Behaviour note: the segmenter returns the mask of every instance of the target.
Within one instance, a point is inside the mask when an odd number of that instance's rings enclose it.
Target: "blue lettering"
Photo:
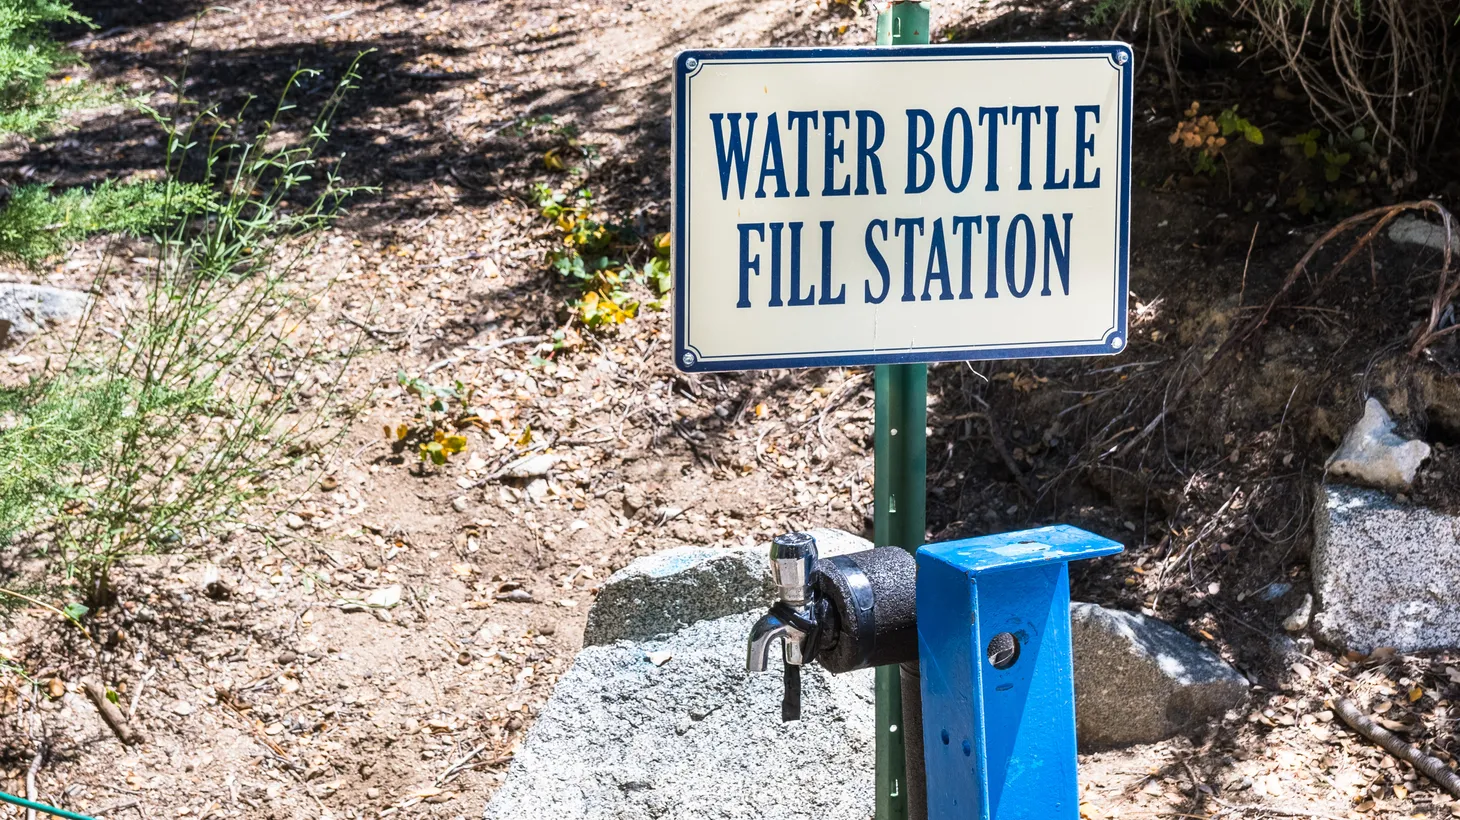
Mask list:
[[[1032,287],[1035,274],[1035,244],[1033,221],[1025,214],[1018,214],[1011,221],[1005,244],[1005,264],[1006,282],[1013,296],[1020,298],[1025,297]],[[1026,242],[1023,288],[1016,283],[1015,272],[1017,245],[1019,234],[1017,229],[1022,221]]]
[[[986,219],[988,243],[987,288],[984,298],[995,298],[999,296],[997,288],[997,247],[998,228],[1001,217],[997,215],[988,215]]]
[[[784,306],[781,294],[782,268],[781,238],[785,223],[779,222],[769,223],[771,238],[771,297],[768,303],[770,307]]]
[[[918,109],[907,109],[908,123],[907,185],[904,192],[910,194],[922,193],[930,188],[935,176],[934,160],[927,150],[934,138],[933,118],[927,111]],[[919,181],[919,166],[926,170],[926,179]],[[926,136],[919,137],[920,128]]]
[[[812,305],[815,301],[815,286],[812,284],[805,297],[799,296],[801,273],[801,233],[804,222],[789,222],[791,247],[790,254],[790,298],[788,304],[792,306]]]
[[[850,126],[850,110],[824,111],[824,184],[822,196],[850,196],[851,186],[850,173],[846,176],[840,185],[835,184],[836,163],[845,159],[845,141],[837,138],[835,122],[840,119],[844,125]]]
[[[1040,122],[1040,108],[1036,106],[1013,106],[1013,122],[1018,123],[1022,117],[1023,121],[1021,125],[1021,146],[1020,183],[1017,190],[1031,190],[1030,174],[1032,142],[1032,125]]]
[[[766,119],[766,136],[763,151],[758,189],[755,198],[766,198],[765,187],[767,177],[773,177],[776,184],[775,198],[789,197],[791,193],[787,190],[783,158],[776,113],[771,113]]]
[[[750,233],[755,232],[762,243],[765,238],[765,223],[743,223],[736,226],[739,233],[740,264],[739,269],[739,297],[736,308],[748,308],[752,306],[749,297],[749,274],[760,275],[760,258],[759,253],[751,257],[749,242]]]
[[[1053,214],[1043,214],[1044,240],[1044,271],[1042,296],[1051,296],[1050,281],[1050,261],[1052,252],[1056,264],[1064,295],[1069,296],[1070,233],[1073,214],[1067,212],[1063,215],[1064,227],[1064,236],[1061,242],[1057,232],[1058,227]]]
[[[742,114],[737,112],[728,114],[730,129],[728,145],[722,130],[722,121],[726,118],[726,114],[712,113],[710,117],[715,135],[719,174],[722,187],[722,200],[728,199],[728,189],[732,168],[736,174],[738,179],[739,198],[744,199],[750,147],[753,141],[757,112],[743,115],[747,121],[747,128],[743,143],[739,126]]]
[[[1050,190],[1069,189],[1069,168],[1065,168],[1063,177],[1059,182],[1055,182],[1056,168],[1056,129],[1058,106],[1045,106],[1046,126],[1046,169],[1044,189]]]
[[[924,220],[921,216],[914,218],[898,218],[894,220],[894,235],[902,234],[905,238],[904,249],[904,265],[903,288],[901,301],[916,301],[913,270],[914,260],[914,237],[913,228],[917,228],[917,235],[922,235],[924,231]]]
[[[809,130],[819,126],[819,111],[788,111],[787,129],[794,129],[797,133],[797,186],[794,196],[799,197],[808,197],[809,193],[807,184],[808,174],[808,142]]]
[[[828,220],[819,223],[821,229],[822,243],[821,296],[819,305],[845,304],[846,299],[846,286],[844,282],[835,297],[831,296],[832,288],[832,233],[834,226],[834,221]]]
[[[1095,153],[1095,139],[1093,133],[1087,135],[1086,115],[1093,115],[1095,121],[1098,125],[1100,105],[1076,105],[1075,110],[1077,137],[1076,141],[1075,174],[1074,188],[1079,189],[1098,188],[1100,184],[1100,168],[1096,168],[1093,178],[1086,180],[1085,175],[1085,165],[1086,155],[1093,157]]]
[[[886,241],[888,237],[888,224],[886,220],[874,219],[869,222],[865,234],[864,244],[869,259],[879,274],[882,281],[881,292],[874,297],[871,290],[870,279],[864,283],[864,302],[871,304],[879,304],[883,302],[888,294],[890,287],[890,271],[884,256],[876,244],[873,237],[873,228],[881,228],[882,240]]]
[[[959,228],[963,227],[962,238],[961,288],[958,299],[972,299],[971,280],[971,268],[972,238],[975,226],[980,234],[983,228],[981,216],[954,216],[952,220],[952,230],[955,236],[959,234]]]
[[[997,177],[998,159],[998,130],[1001,118],[1007,124],[1009,111],[1008,106],[1002,107],[980,107],[978,120],[981,126],[988,118],[988,137],[987,141],[988,165],[988,179],[985,191],[998,191]]]
[[[955,297],[952,293],[942,218],[936,218],[933,223],[930,242],[930,250],[922,300],[927,301],[931,300],[930,289],[934,280],[941,282],[941,293],[938,300],[951,300]]]
[[[857,110],[856,115],[858,123],[857,174],[857,186],[854,194],[861,196],[870,194],[867,182],[869,167],[877,194],[886,194],[880,161],[875,152],[882,146],[885,133],[885,125],[882,116],[875,111]],[[869,131],[874,135],[869,140]]]
[[[954,193],[960,193],[965,189],[971,177],[973,157],[973,124],[967,111],[959,106],[950,111],[945,123],[945,128],[942,138],[942,152],[943,178],[948,189]],[[952,171],[953,165],[953,147],[955,122],[961,122],[962,131],[961,170],[961,176],[956,183]]]

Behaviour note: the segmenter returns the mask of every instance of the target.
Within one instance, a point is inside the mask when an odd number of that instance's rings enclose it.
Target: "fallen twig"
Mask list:
[[[1401,739],[1379,725],[1361,711],[1349,699],[1342,698],[1335,700],[1335,710],[1346,724],[1361,736],[1376,743],[1393,756],[1410,763],[1419,772],[1443,788],[1453,796],[1460,798],[1460,775],[1446,765],[1443,761],[1423,753],[1416,746]]]
[[[350,324],[351,324],[382,341],[389,341],[382,337],[402,334],[407,331],[403,328],[383,328],[370,325],[346,312],[342,312],[341,317]]]
[[[145,735],[133,728],[117,706],[109,700],[103,686],[91,681],[83,683],[84,691],[97,707],[104,721],[124,745],[132,746],[145,742]]]
[[[34,758],[27,770],[25,781],[26,797],[28,801],[35,802],[38,798],[36,792],[36,776],[44,760],[45,754],[45,746],[42,742],[38,747]],[[27,820],[35,820],[36,813],[34,808],[27,807],[26,814]]]

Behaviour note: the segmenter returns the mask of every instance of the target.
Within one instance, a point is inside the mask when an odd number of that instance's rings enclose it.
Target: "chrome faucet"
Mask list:
[[[746,668],[750,673],[766,672],[772,645],[777,638],[782,638],[785,690],[782,706],[783,721],[798,720],[800,716],[800,668],[813,659],[819,627],[815,610],[813,576],[818,555],[814,537],[806,533],[790,533],[774,539],[770,551],[771,573],[778,592],[778,599],[769,612],[754,625],[749,636]]]

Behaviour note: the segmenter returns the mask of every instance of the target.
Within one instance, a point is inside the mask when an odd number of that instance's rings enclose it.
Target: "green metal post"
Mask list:
[[[912,552],[922,545],[925,534],[927,366],[923,364],[879,366],[875,368],[875,478],[874,541],[877,546],[899,546]],[[906,820],[908,813],[905,753],[906,743],[921,743],[921,737],[907,738],[903,726],[900,669],[895,665],[875,669],[876,820]],[[930,41],[930,4],[923,2],[893,2],[877,19],[877,45],[927,45]]]

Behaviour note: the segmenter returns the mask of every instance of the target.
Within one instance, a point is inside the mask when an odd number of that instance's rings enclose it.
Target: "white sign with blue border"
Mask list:
[[[1111,354],[1126,344],[1132,89],[1131,49],[1122,43],[1041,44],[685,51],[675,58],[673,247],[675,355],[682,371],[706,371]]]

